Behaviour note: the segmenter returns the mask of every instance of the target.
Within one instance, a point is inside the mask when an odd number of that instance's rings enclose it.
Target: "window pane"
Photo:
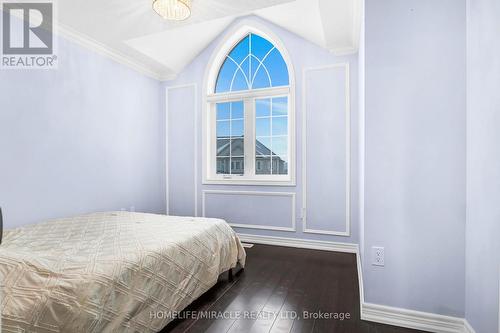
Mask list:
[[[216,105],[217,113],[216,111],[217,115],[216,116],[217,120],[226,120],[230,119],[230,103],[219,103]]]
[[[226,138],[230,136],[230,121],[225,120],[223,121],[217,121],[217,138]]]
[[[231,123],[231,137],[243,137],[244,133],[244,121],[242,120],[232,120]]]
[[[244,141],[242,138],[238,138],[236,139],[232,139],[231,142],[231,155],[232,157],[239,156],[237,157],[245,155],[244,154]]]
[[[267,118],[257,118],[256,121],[256,136],[269,136],[271,135],[270,128],[270,119],[269,117]]]
[[[271,174],[271,157],[269,156],[257,156],[256,159],[256,174]]]
[[[264,66],[259,65],[257,66],[258,70],[252,76],[252,89],[257,89],[268,88],[272,86],[271,78],[270,77]],[[258,62],[254,62],[257,63],[258,65]]]
[[[247,79],[246,73],[245,73],[241,70],[237,70],[236,74],[235,74],[234,78],[231,79],[231,83],[230,88],[231,86],[231,91],[236,91],[247,90],[249,89]]]
[[[274,46],[269,41],[262,37],[258,35],[252,34],[251,36],[252,50],[252,54],[254,54],[256,58],[260,59],[260,60],[264,59],[264,58]]]
[[[230,85],[234,74],[237,69],[237,64],[235,64],[232,60],[228,59],[226,59],[221,68],[218,75],[215,92],[223,92],[230,91]]]
[[[272,120],[272,134],[273,136],[280,135],[287,135],[288,131],[288,127],[287,124],[288,120],[287,117],[279,116],[281,117],[273,117]]]
[[[244,105],[243,101],[239,101],[235,102],[231,102],[231,117],[232,119],[236,119],[240,118],[243,119],[244,117]]]
[[[255,103],[256,103],[256,117],[263,117],[270,116],[271,102],[271,100],[269,99],[257,99]]]
[[[288,113],[288,98],[286,97],[279,97],[277,98],[273,98],[272,101],[272,115],[274,116],[287,115]]]
[[[283,156],[287,155],[288,153],[288,138],[286,137],[272,137],[272,151],[274,155]]]
[[[225,156],[229,157],[230,155],[230,145],[229,147],[230,142],[229,139],[217,139],[217,156],[220,157]]]
[[[256,142],[256,156],[263,155],[271,156],[271,138],[269,137],[257,137]]]
[[[220,174],[229,174],[230,172],[229,166],[230,162],[230,158],[229,157],[226,157],[222,158],[217,158],[217,173]]]
[[[250,73],[250,57],[248,57],[240,64],[241,70],[241,71],[244,75],[245,79],[247,82],[248,84],[251,80]],[[251,89],[252,88],[247,86],[246,90],[247,89]]]
[[[216,146],[216,166],[217,174],[244,174],[244,106],[243,101],[234,101],[236,102],[217,103],[216,108],[217,113],[216,128],[217,139]]]
[[[289,85],[289,80],[287,67],[285,62],[279,51],[275,48],[269,55],[264,62],[264,64],[270,74],[272,82],[272,87],[280,86]]]
[[[272,157],[272,174],[287,174],[288,172],[288,164],[286,158],[278,157]]]
[[[231,158],[231,174],[243,174],[244,172],[244,158],[242,157]]]
[[[249,36],[247,36],[241,40],[232,50],[229,55],[235,62],[240,63],[246,58],[249,53]]]
[[[255,148],[256,154],[256,174],[288,174],[288,162],[287,157],[289,153],[288,120],[288,97],[284,97],[276,97],[272,98],[256,99],[255,103],[256,117],[255,121],[256,133],[256,144]]]

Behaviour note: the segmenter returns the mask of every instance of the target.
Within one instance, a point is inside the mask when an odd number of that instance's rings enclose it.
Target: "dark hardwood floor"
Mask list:
[[[360,321],[359,295],[356,260],[355,255],[332,252],[259,245],[247,250],[247,267],[230,282],[226,274],[215,286],[187,308],[181,315],[185,318],[174,320],[159,333],[173,332],[177,333],[186,332],[192,333],[199,332],[229,333],[240,332],[271,332],[275,333],[294,332],[377,333],[418,333],[419,331]],[[343,318],[311,318],[307,319],[303,317],[304,312],[320,312],[338,316],[345,314]],[[213,317],[207,318],[210,313]]]

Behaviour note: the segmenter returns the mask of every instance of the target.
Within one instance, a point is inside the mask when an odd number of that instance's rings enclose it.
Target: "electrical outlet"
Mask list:
[[[385,252],[384,247],[372,247],[372,265],[377,266],[385,266]]]

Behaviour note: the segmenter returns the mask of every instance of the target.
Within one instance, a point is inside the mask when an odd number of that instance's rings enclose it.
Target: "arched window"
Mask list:
[[[294,116],[290,67],[283,48],[278,46],[271,38],[253,30],[238,34],[239,38],[230,41],[223,45],[213,59],[213,66],[208,77],[207,107],[207,143],[206,174],[205,181],[209,183],[268,184],[284,183],[291,184],[294,180],[294,134]]]

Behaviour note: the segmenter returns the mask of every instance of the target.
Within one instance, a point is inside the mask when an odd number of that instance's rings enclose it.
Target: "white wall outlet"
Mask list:
[[[384,247],[372,247],[372,265],[377,266],[385,266],[385,252]]]

